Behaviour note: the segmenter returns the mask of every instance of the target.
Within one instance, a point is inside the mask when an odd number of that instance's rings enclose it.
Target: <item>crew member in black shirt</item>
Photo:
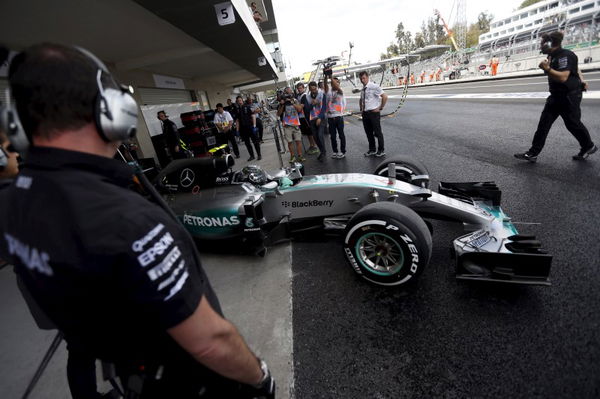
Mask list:
[[[241,137],[244,141],[246,147],[250,156],[247,161],[251,161],[255,159],[253,149],[251,143],[253,144],[257,154],[257,160],[262,160],[261,153],[260,142],[258,132],[256,115],[252,109],[251,105],[244,103],[243,98],[239,95],[236,99],[236,127],[239,132]]]
[[[115,364],[123,383],[131,394],[141,391],[139,398],[197,398],[200,391],[205,392],[203,398],[272,396],[274,387],[265,363],[255,357],[233,325],[222,317],[220,305],[202,268],[191,239],[183,227],[158,206],[128,188],[134,183],[132,170],[127,164],[111,159],[121,141],[136,131],[137,107],[133,98],[119,88],[104,65],[83,50],[52,44],[32,46],[15,57],[9,69],[9,82],[15,104],[10,120],[20,119],[24,132],[32,143],[25,166],[13,184],[0,192],[0,258],[10,261],[37,303],[64,334],[69,346]],[[23,142],[18,122],[6,125],[11,143]]]
[[[587,129],[581,121],[581,111],[580,106],[582,98],[582,91],[588,88],[578,67],[578,58],[572,51],[562,48],[563,33],[556,31],[551,33],[541,35],[541,52],[548,57],[539,64],[539,68],[543,70],[548,77],[550,95],[547,99],[531,146],[527,152],[514,154],[517,159],[525,160],[531,162],[536,162],[539,154],[543,148],[549,131],[557,117],[561,116],[567,129],[577,140],[580,146],[580,152],[573,156],[573,160],[584,160],[590,155],[596,152],[598,148],[593,142]]]
[[[159,111],[157,114],[157,118],[161,121],[163,134],[170,156],[172,160],[186,158],[185,153],[181,147],[179,132],[175,123],[171,121],[164,111]]]

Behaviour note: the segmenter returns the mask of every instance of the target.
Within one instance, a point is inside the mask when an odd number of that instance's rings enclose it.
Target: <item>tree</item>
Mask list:
[[[529,6],[539,2],[543,0],[524,0],[519,7],[519,9],[522,9]]]
[[[486,33],[489,31],[491,22],[492,21],[494,16],[486,11],[483,11],[478,15],[477,26],[481,33]]]
[[[401,53],[408,52],[414,49],[414,42],[412,38],[412,33],[409,31],[405,31],[404,28],[403,23],[399,23],[396,30],[396,34],[395,34],[400,54]]]

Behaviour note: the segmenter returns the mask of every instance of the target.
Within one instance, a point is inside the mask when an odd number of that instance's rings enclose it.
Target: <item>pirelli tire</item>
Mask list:
[[[346,259],[355,272],[365,279],[374,284],[390,286],[411,285],[415,283],[430,259],[432,247],[432,240],[430,232],[422,218],[409,208],[400,204],[389,202],[381,202],[367,205],[356,213],[350,220],[345,230],[343,248]]]
[[[394,157],[388,158],[376,167],[374,174],[388,177],[388,164],[394,163],[396,171],[395,176],[398,180],[403,181],[411,184],[413,176],[417,176],[430,175],[426,167],[422,162],[407,156],[396,156]],[[426,189],[429,184],[428,180],[425,185]]]

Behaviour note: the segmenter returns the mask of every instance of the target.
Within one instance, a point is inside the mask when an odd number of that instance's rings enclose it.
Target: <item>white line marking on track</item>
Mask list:
[[[549,92],[517,92],[513,93],[469,93],[447,94],[408,94],[406,98],[419,99],[496,99],[517,99],[540,98],[545,98],[549,96]],[[583,92],[583,99],[600,99],[600,91],[596,90],[596,91]],[[397,99],[402,97],[402,95],[389,95],[389,99]],[[358,99],[360,96],[345,96],[349,99]]]

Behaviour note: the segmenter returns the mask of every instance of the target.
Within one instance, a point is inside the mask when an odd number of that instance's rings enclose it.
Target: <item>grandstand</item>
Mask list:
[[[408,77],[413,73],[417,85],[423,72],[425,76],[424,83],[484,75],[489,73],[489,62],[493,55],[500,59],[499,74],[537,69],[540,59],[539,38],[541,34],[557,30],[563,31],[565,35],[563,47],[573,50],[583,64],[600,61],[600,0],[543,0],[491,22],[489,32],[480,35],[479,44],[475,47],[452,52],[448,45],[432,45],[421,48],[399,57],[374,63],[339,68],[335,75],[341,78],[344,86],[348,89],[360,86],[357,77],[357,71],[364,69],[369,70],[372,80],[384,87],[401,86]],[[410,59],[410,67],[406,61]]]

